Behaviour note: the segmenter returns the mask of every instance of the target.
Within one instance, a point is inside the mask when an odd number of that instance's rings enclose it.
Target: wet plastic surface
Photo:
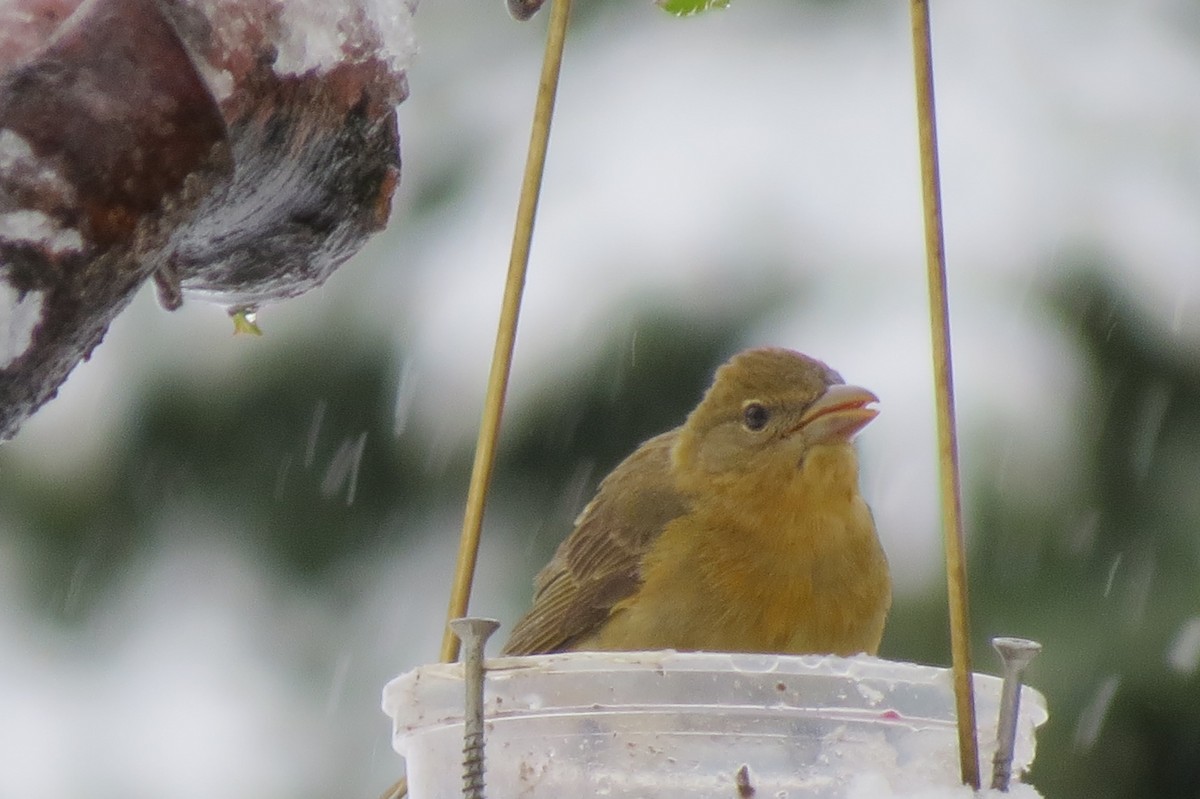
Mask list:
[[[960,783],[950,670],[867,658],[663,652],[579,653],[489,660],[485,695],[488,796],[500,797],[789,797],[841,798],[867,775],[899,791]],[[384,690],[384,710],[394,719],[394,746],[407,760],[411,799],[456,799],[461,796],[463,686],[459,664],[426,665],[393,680]],[[1000,678],[976,674],[976,702],[983,773],[990,773],[1000,690]],[[1030,688],[1023,690],[1014,775],[1033,762],[1033,730],[1047,718],[1042,696]]]

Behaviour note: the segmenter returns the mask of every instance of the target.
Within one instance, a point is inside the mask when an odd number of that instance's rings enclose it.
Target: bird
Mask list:
[[[768,347],[742,351],[719,367],[702,399],[680,426],[647,440],[606,476],[549,563],[536,575],[533,607],[517,622],[501,654],[515,656],[561,652],[658,650],[847,655],[877,653],[891,603],[891,577],[871,512],[860,493],[854,436],[877,416],[878,397],[866,389],[848,384],[827,364],[791,349]]]

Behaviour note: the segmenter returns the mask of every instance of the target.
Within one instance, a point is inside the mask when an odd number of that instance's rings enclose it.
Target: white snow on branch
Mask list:
[[[5,174],[10,172],[19,165],[35,158],[32,148],[24,138],[9,129],[0,129],[0,174]]]
[[[283,0],[251,7],[240,0],[192,0],[191,4],[214,24],[214,37],[226,54],[244,52],[248,38],[253,41],[263,30],[276,51],[275,72],[285,75],[327,71],[341,64],[379,58],[396,72],[406,69],[416,49],[412,22],[417,0],[351,0],[346,3],[330,3],[325,0]],[[211,81],[221,73],[201,65]],[[218,81],[213,90],[219,97],[227,87]]]
[[[42,296],[41,292],[28,292],[23,297],[13,288],[0,280],[0,369],[5,369],[27,350],[32,340],[33,332],[41,318]]]
[[[301,74],[312,70],[323,71],[348,60],[362,60],[349,55],[366,46],[371,47],[370,55],[385,61],[395,70],[405,69],[415,49],[412,27],[413,6],[403,0],[362,0],[347,7],[318,0],[301,2],[283,2],[280,20],[282,26],[277,44],[278,54],[275,66],[277,72]]]
[[[68,252],[77,252],[83,250],[84,242],[78,230],[61,227],[49,216],[39,211],[26,209],[0,213],[0,240],[17,243],[26,243],[43,246],[52,253],[58,255]]]
[[[52,198],[66,205],[73,204],[75,200],[74,188],[65,180],[51,160],[39,157],[25,138],[10,129],[0,128],[0,176],[7,182],[12,182],[47,198]]]

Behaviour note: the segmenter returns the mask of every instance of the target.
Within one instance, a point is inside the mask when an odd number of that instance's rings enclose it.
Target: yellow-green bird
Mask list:
[[[840,376],[822,362],[788,349],[766,348],[742,352],[720,367],[709,390],[681,426],[646,441],[603,480],[596,495],[577,519],[575,528],[537,578],[533,608],[517,623],[503,653],[521,655],[573,650],[680,650],[848,654],[877,652],[891,600],[890,575],[870,511],[859,492],[857,459],[850,439],[876,416],[874,393],[844,383]]]

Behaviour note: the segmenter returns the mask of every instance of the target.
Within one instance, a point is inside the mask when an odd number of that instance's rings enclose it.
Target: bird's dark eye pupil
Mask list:
[[[746,405],[743,412],[745,426],[749,429],[753,431],[761,430],[766,424],[770,416],[770,412],[762,405],[758,403],[751,403]]]

